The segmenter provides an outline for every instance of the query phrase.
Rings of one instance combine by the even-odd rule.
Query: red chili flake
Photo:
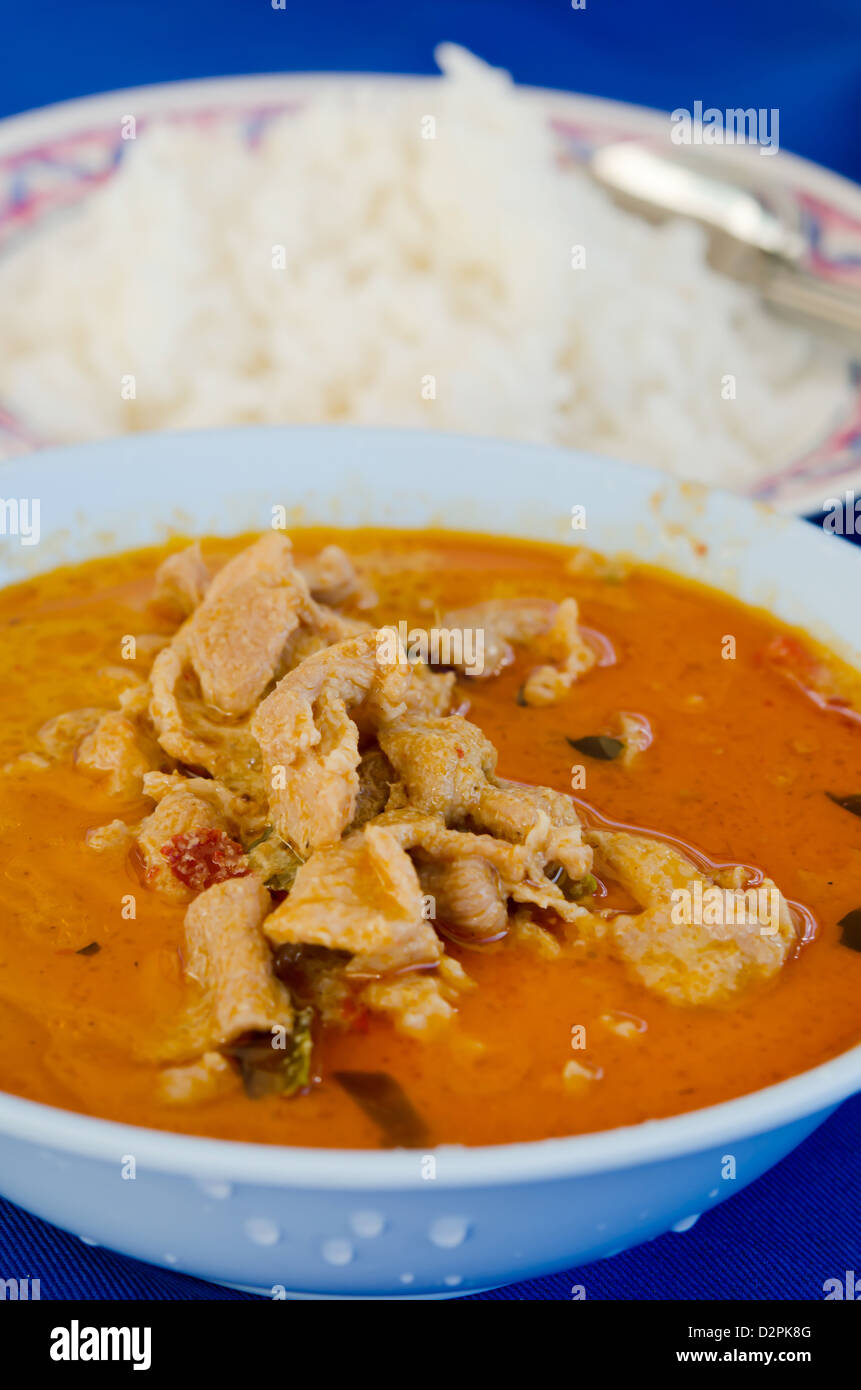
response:
[[[199,892],[230,878],[246,876],[250,871],[242,846],[232,839],[223,830],[209,829],[176,834],[161,848],[160,853],[167,862],[176,878],[194,892]]]
[[[779,674],[801,688],[804,693],[809,694],[821,688],[826,674],[821,662],[796,637],[786,634],[781,634],[771,640],[760,654],[761,658]]]
[[[817,662],[812,653],[796,638],[788,634],[780,634],[771,640],[765,649],[765,657],[772,665],[785,669],[796,675],[804,674],[808,676],[821,673],[821,663]]]
[[[341,1011],[341,1019],[343,1023],[350,1031],[364,1033],[368,1032],[370,1015],[368,1009],[354,1000],[348,999],[343,1005]]]
[[[780,675],[795,685],[808,698],[822,709],[856,723],[861,723],[861,711],[855,708],[847,697],[835,689],[835,677],[826,664],[817,658],[805,645],[792,635],[782,634],[773,639],[760,655]]]

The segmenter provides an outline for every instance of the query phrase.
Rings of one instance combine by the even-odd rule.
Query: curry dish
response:
[[[262,536],[177,544],[60,569],[0,593],[0,647],[5,675],[0,743],[0,1088],[60,1107],[159,1128],[231,1138],[325,1147],[495,1143],[596,1130],[699,1108],[779,1081],[841,1052],[861,1037],[861,682],[854,672],[762,613],[657,571],[614,563],[578,549],[444,533],[273,531]]]

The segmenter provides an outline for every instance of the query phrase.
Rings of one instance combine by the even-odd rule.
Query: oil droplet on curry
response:
[[[721,595],[647,568],[626,568],[578,550],[448,533],[307,530],[149,549],[61,569],[0,592],[0,649],[5,673],[0,758],[0,1087],[39,1102],[147,1126],[234,1139],[323,1147],[501,1143],[597,1130],[696,1109],[772,1084],[842,1052],[861,1037],[861,726],[858,676],[803,637]]]

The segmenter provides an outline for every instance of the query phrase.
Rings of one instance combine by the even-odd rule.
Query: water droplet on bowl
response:
[[[203,1195],[216,1200],[225,1200],[231,1196],[233,1191],[232,1184],[226,1181],[214,1180],[201,1180],[198,1184],[199,1189]]]
[[[699,1218],[700,1213],[696,1213],[681,1220],[673,1225],[671,1229],[677,1233],[683,1233],[690,1229],[695,1225]]]
[[[250,1218],[244,1222],[244,1230],[250,1241],[254,1244],[262,1246],[270,1246],[276,1244],[281,1236],[276,1224],[267,1218]]]
[[[459,1246],[466,1238],[469,1228],[469,1224],[464,1218],[456,1216],[438,1218],[432,1224],[428,1232],[431,1243],[438,1247],[447,1249]]]
[[[335,1266],[343,1266],[349,1264],[354,1259],[354,1249],[350,1242],[344,1239],[335,1238],[325,1242],[322,1248],[323,1259],[328,1263]]]
[[[386,1223],[383,1215],[377,1211],[369,1210],[361,1210],[352,1214],[349,1219],[350,1226],[355,1235],[366,1238],[371,1238],[379,1236],[385,1228]]]

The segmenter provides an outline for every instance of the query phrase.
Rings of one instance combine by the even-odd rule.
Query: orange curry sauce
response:
[[[609,817],[681,838],[717,860],[757,865],[815,915],[817,934],[770,986],[723,1010],[676,1007],[648,993],[601,951],[548,961],[510,943],[456,950],[477,988],[461,996],[457,1021],[432,1042],[408,1041],[383,1021],[316,1040],[313,1090],[296,1098],[247,1099],[240,1088],[206,1104],[173,1107],[155,1100],[156,1068],[146,1054],[183,1009],[183,910],[143,887],[123,850],[97,854],[85,844],[86,831],[119,816],[132,822],[152,809],[150,802],[120,803],[67,764],[0,775],[0,1088],[51,1104],[148,1126],[230,1138],[299,1145],[373,1147],[380,1141],[375,1126],[330,1077],[339,1068],[386,1071],[398,1079],[436,1141],[475,1144],[531,1139],[601,1129],[705,1106],[781,1080],[845,1050],[860,1037],[861,954],[840,943],[839,918],[861,905],[861,820],[827,798],[861,793],[861,727],[819,707],[759,656],[780,628],[769,616],[659,572],[638,569],[621,582],[570,577],[563,548],[453,534],[364,531],[292,533],[300,560],[332,539],[370,560],[381,605],[371,618],[429,626],[435,611],[500,595],[578,597],[583,623],[609,637],[619,661],[590,671],[561,703],[549,708],[524,708],[515,698],[530,661],[525,653],[496,680],[459,682],[459,696],[498,749],[501,776],[569,790],[572,763],[589,764],[583,799]],[[161,548],[65,568],[0,593],[0,656],[3,672],[0,764],[34,747],[42,722],[69,708],[114,703],[106,667],[120,666],[123,635],[167,629],[146,607]],[[565,740],[604,731],[620,709],[650,720],[655,742],[629,766],[583,758]],[[568,1094],[559,1077],[570,1058],[603,1070],[600,1080]],[[612,1009],[634,1015],[648,1026],[635,1038],[620,1037],[599,1020]],[[218,563],[249,539],[203,545],[209,561]],[[571,1051],[572,1027],[586,1027],[587,1051]],[[737,638],[736,660],[721,659],[724,635]],[[123,917],[121,902],[134,894],[136,918]],[[94,941],[99,952],[76,954]]]

